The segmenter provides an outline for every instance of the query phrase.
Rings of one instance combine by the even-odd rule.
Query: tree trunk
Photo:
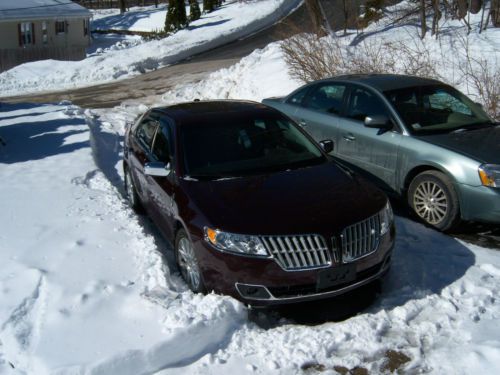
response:
[[[425,0],[420,0],[420,8],[421,28],[421,39],[424,39],[427,31],[426,18]]]
[[[466,15],[468,10],[468,1],[466,0],[456,0],[458,9],[457,12],[457,16],[459,19],[463,19]]]
[[[495,27],[500,27],[500,0],[492,0],[491,3],[491,7],[490,14],[492,25]]]
[[[305,2],[307,9],[312,21],[313,27],[314,32],[318,35],[321,36],[326,36],[325,29],[323,26],[323,19],[321,10],[319,7],[317,0],[306,0]]]
[[[470,5],[470,11],[472,14],[476,14],[480,12],[482,7],[483,7],[483,0],[471,0]]]
[[[126,0],[121,0],[119,1],[120,9],[120,13],[125,13],[126,11]]]
[[[441,18],[440,4],[439,0],[432,0],[433,12],[432,34],[433,35],[438,36],[439,25],[439,21]]]

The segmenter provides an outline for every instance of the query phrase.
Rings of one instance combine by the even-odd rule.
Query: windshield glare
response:
[[[195,124],[183,126],[180,135],[183,153],[185,174],[192,177],[230,177],[255,174],[301,167],[322,163],[326,160],[319,148],[305,137],[287,118],[276,115],[267,115],[256,118],[247,118],[239,116],[226,122]]]
[[[449,132],[461,128],[471,127],[486,123],[491,123],[491,120],[481,107],[456,90],[447,86],[433,85],[427,86],[413,87],[388,91],[384,93],[387,98],[398,112],[409,131],[416,134],[424,134],[443,132]]]

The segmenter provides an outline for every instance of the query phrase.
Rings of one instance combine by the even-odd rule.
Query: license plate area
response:
[[[345,284],[354,281],[356,278],[356,268],[354,264],[349,264],[333,268],[320,271],[317,278],[317,289],[321,290],[324,289],[328,289],[335,286]]]

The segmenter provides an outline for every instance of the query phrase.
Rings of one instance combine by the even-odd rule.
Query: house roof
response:
[[[87,9],[69,0],[0,0],[0,22],[23,20],[29,20],[53,18],[58,18],[91,17],[91,12]]]

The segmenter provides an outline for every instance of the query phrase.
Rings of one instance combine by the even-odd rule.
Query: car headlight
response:
[[[484,186],[500,188],[500,165],[488,164],[484,164],[479,167],[478,171],[481,181]]]
[[[382,235],[386,234],[389,230],[393,222],[394,218],[392,208],[389,201],[387,201],[387,203],[383,210],[379,212],[380,226],[380,234]]]
[[[243,235],[224,232],[206,227],[204,228],[205,236],[205,240],[221,251],[254,256],[268,256],[268,252],[258,237],[249,235]]]

